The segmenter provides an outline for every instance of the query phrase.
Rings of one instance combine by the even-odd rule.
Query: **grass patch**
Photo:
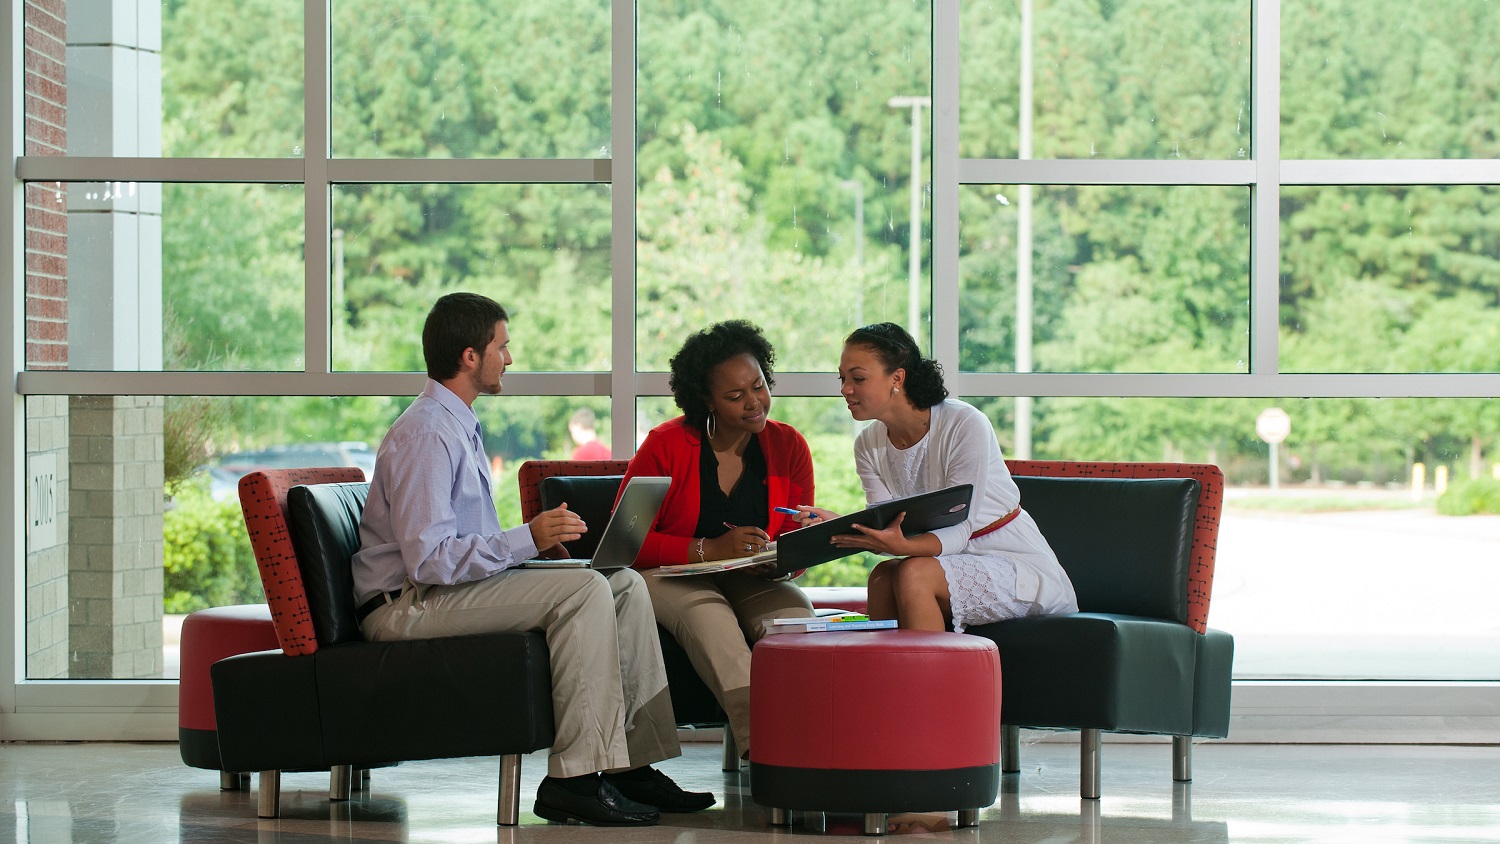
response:
[[[1443,515],[1457,516],[1500,513],[1500,479],[1481,478],[1463,480],[1453,483],[1437,501],[1437,512]]]

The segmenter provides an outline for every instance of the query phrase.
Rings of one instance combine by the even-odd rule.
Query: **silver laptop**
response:
[[[591,568],[597,571],[608,572],[631,566],[645,541],[671,483],[671,477],[640,477],[630,478],[600,538],[592,559],[538,559],[525,561],[522,565],[526,568]]]

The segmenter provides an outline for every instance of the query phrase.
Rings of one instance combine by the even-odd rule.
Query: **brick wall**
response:
[[[66,186],[60,183],[27,184],[25,197],[26,299],[26,355],[28,369],[67,369],[67,239]],[[67,151],[66,25],[64,0],[26,0],[25,21],[25,154],[29,156],[60,155]]]
[[[25,405],[27,459],[48,453],[56,457],[57,544],[44,548],[27,547],[25,586],[25,631],[26,675],[33,679],[52,679],[70,676],[69,526],[69,403],[67,397],[30,397]],[[25,192],[25,262],[26,364],[29,369],[67,369],[67,240],[66,185],[56,184],[27,184]],[[63,155],[67,150],[65,36],[66,0],[26,0],[24,12],[25,155]]]

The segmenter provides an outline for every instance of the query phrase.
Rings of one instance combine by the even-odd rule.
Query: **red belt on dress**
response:
[[[1015,519],[1020,514],[1021,510],[1018,506],[1017,508],[977,531],[972,534],[970,538],[973,539],[987,535],[1001,529]]]

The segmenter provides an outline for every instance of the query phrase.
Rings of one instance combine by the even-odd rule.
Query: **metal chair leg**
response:
[[[236,790],[248,790],[250,779],[249,773],[220,771],[220,786],[221,790],[231,791]]]
[[[521,758],[521,754],[509,754],[500,756],[499,777],[499,789],[497,813],[497,826],[515,826],[519,824]]]
[[[962,809],[958,811],[957,823],[957,827],[961,828],[972,827],[977,827],[979,822],[979,809]]]
[[[1173,780],[1179,782],[1189,782],[1192,778],[1192,741],[1191,736],[1174,735],[1172,739],[1173,755]]]
[[[863,834],[869,836],[877,836],[886,834],[887,824],[887,817],[886,813],[880,812],[868,812],[863,814]]]
[[[280,771],[276,770],[260,771],[258,785],[258,818],[275,818],[279,816],[279,799]]]
[[[1097,800],[1100,796],[1101,762],[1100,754],[1101,740],[1101,730],[1089,728],[1081,730],[1080,745],[1080,795],[1082,799]]]
[[[1019,758],[1019,726],[1001,725],[1001,769],[1002,773],[1018,773],[1020,769]]]
[[[789,826],[791,822],[790,813],[789,809],[779,808],[770,808],[771,815],[769,823],[773,826]]]
[[[723,731],[722,754],[722,770],[726,772],[738,772],[741,767],[741,753],[732,732],[726,723]]]
[[[369,792],[371,781],[371,768],[360,769],[360,775],[359,779],[361,791]]]
[[[330,768],[330,776],[329,799],[333,801],[346,801],[350,799],[352,788],[353,768],[349,765],[335,765]]]

